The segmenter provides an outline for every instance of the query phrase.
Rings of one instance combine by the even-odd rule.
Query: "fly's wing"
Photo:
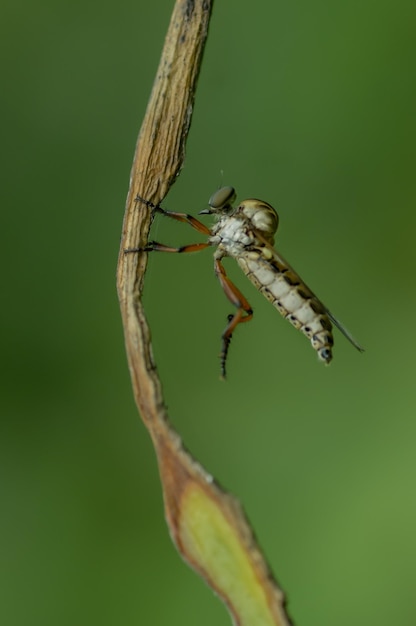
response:
[[[347,329],[343,325],[328,309],[319,299],[300,277],[287,261],[280,255],[258,230],[253,229],[254,237],[260,241],[263,247],[267,249],[268,253],[262,255],[262,262],[268,263],[280,272],[285,271],[289,272],[293,275],[293,279],[300,283],[303,291],[307,293],[319,303],[331,321],[354,347],[361,352],[364,352],[364,348],[358,343]]]
[[[358,351],[363,352],[365,351],[363,347],[358,343],[348,330],[343,325],[327,308],[326,310],[327,314],[329,318],[332,322],[340,331],[346,338]]]

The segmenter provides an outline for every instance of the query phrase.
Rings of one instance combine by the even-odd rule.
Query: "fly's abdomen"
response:
[[[332,359],[332,349],[333,343],[332,326],[324,306],[301,280],[299,276],[289,267],[280,262],[269,253],[268,249],[262,249],[260,253],[252,250],[237,258],[239,265],[250,280],[277,309],[281,315],[310,339],[312,347],[317,351],[320,360],[328,364]],[[264,257],[271,256],[270,260]]]

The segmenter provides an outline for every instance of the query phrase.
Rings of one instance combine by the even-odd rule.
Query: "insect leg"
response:
[[[208,235],[212,234],[211,233],[210,229],[204,224],[190,214],[180,213],[175,212],[171,211],[166,211],[161,209],[157,212],[161,212],[164,216],[169,217],[175,220],[180,222],[189,224],[193,228],[199,232]]]
[[[253,316],[253,311],[249,303],[243,295],[227,276],[224,267],[219,259],[215,259],[215,266],[214,264],[215,273],[220,282],[225,294],[228,299],[237,309],[235,313],[228,316],[228,323],[222,334],[222,344],[220,356],[221,362],[221,378],[226,379],[226,363],[229,346],[233,332],[239,323],[250,321]]]
[[[178,247],[173,247],[153,241],[148,243],[145,247],[141,248],[129,248],[124,250],[125,254],[129,253],[138,252],[149,252],[154,251],[163,252],[178,253],[197,252],[206,248],[212,245],[208,242],[196,243]]]
[[[136,196],[136,201],[140,201],[150,207],[153,211],[180,222],[189,224],[193,228],[199,232],[204,233],[202,234],[210,235],[211,233],[210,229],[204,224],[189,214],[170,211],[165,210],[161,207],[150,202],[145,200],[139,196]]]
[[[228,354],[229,347],[232,337],[232,335],[225,336],[225,338],[223,333],[223,340],[221,354],[221,379],[225,380],[226,376],[226,369],[225,367]],[[230,324],[234,318],[234,314],[230,314],[227,316],[228,324]]]

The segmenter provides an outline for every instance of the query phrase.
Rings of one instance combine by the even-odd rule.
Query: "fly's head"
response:
[[[213,214],[218,218],[234,216],[243,220],[256,230],[259,231],[268,242],[273,245],[274,241],[274,236],[277,230],[279,221],[278,215],[272,206],[266,202],[256,199],[247,199],[240,203],[235,209],[233,205],[236,198],[236,192],[233,187],[227,186],[216,191],[211,197],[208,202],[209,208],[201,211],[200,214]]]
[[[214,214],[218,218],[232,215],[235,211],[233,204],[236,198],[236,193],[234,188],[230,186],[226,186],[216,191],[210,198],[208,202],[209,208],[201,211],[200,214]]]

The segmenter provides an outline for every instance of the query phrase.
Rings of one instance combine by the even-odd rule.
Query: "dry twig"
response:
[[[166,515],[172,537],[183,558],[195,569],[222,598],[230,610],[235,623],[244,626],[287,626],[289,621],[284,609],[283,593],[276,584],[258,547],[239,503],[231,496],[223,491],[183,447],[180,438],[169,423],[152,352],[150,333],[141,300],[148,253],[124,254],[125,248],[142,248],[146,245],[151,222],[151,211],[147,205],[137,200],[137,195],[157,205],[164,198],[178,173],[184,160],[185,142],[190,125],[196,85],[212,7],[212,0],[177,0],[171,20],[154,86],[136,148],[124,221],[117,281],[129,366],[136,403],[155,446],[163,488]]]

